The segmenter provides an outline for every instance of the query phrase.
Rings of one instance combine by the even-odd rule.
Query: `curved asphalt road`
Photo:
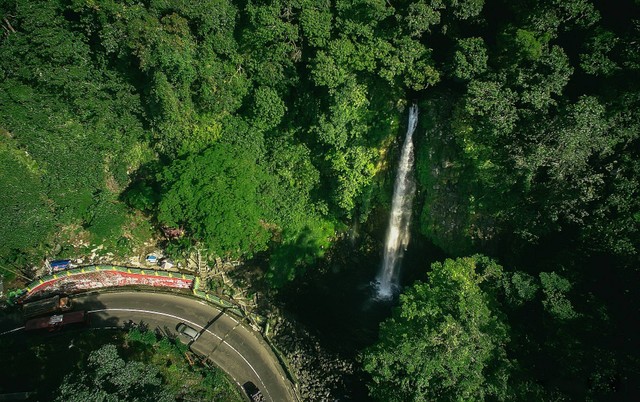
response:
[[[177,335],[176,327],[181,321],[201,332],[195,343],[180,334],[179,338],[184,342],[188,343],[192,351],[202,356],[206,356],[235,380],[240,386],[248,381],[253,382],[262,392],[266,400],[275,402],[296,400],[291,391],[291,383],[287,380],[281,367],[267,344],[262,339],[231,316],[225,314],[220,310],[202,301],[179,295],[159,293],[129,292],[116,292],[79,295],[75,297],[73,310],[85,310],[89,313],[91,326],[96,327],[121,326],[131,321],[146,324],[151,329],[157,329],[165,335]]]

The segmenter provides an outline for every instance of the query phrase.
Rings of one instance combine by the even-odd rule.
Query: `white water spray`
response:
[[[391,212],[386,237],[383,263],[377,279],[377,297],[383,299],[391,298],[394,291],[398,286],[400,261],[408,245],[410,236],[409,229],[411,218],[412,204],[415,192],[415,184],[412,173],[413,161],[414,161],[412,136],[417,126],[418,118],[418,108],[415,104],[410,107],[408,127],[401,153],[394,189]]]

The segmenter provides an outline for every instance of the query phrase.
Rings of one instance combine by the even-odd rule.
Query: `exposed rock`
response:
[[[273,328],[272,341],[285,355],[298,381],[300,398],[305,401],[332,401],[341,399],[347,392],[346,378],[354,375],[355,371],[352,362],[346,360],[333,353],[326,351],[321,345],[318,340],[298,323],[279,318]]]

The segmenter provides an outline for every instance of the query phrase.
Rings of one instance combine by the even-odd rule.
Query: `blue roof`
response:
[[[51,261],[50,263],[51,267],[58,267],[65,266],[70,264],[70,260],[66,259],[68,260],[59,260]]]

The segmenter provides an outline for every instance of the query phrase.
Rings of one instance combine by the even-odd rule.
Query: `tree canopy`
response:
[[[476,0],[358,0],[52,1],[7,0],[0,2],[0,270],[28,271],[47,258],[71,258],[80,247],[88,255],[99,248],[129,259],[133,238],[155,239],[170,254],[207,249],[210,256],[248,262],[266,289],[285,288],[322,260],[326,272],[341,264],[332,249],[358,227],[364,238],[357,251],[370,256],[377,254],[390,204],[394,172],[408,106],[414,102],[420,107],[419,127],[414,135],[417,188],[412,237],[417,245],[433,244],[452,260],[434,265],[428,281],[409,288],[392,320],[383,326],[381,345],[368,351],[364,360],[375,381],[371,389],[378,398],[523,399],[620,399],[629,394],[629,380],[636,372],[635,345],[622,335],[632,331],[630,313],[640,301],[637,291],[640,244],[640,10],[637,1],[554,0],[538,1]],[[421,347],[422,362],[415,361],[399,327]],[[505,268],[480,257],[460,258],[478,253],[491,256]],[[394,342],[407,348],[395,356],[390,349]],[[161,236],[167,229],[184,237]],[[505,395],[504,381],[513,383]]]
[[[134,401],[170,401],[174,398],[161,388],[161,379],[157,368],[138,361],[125,361],[120,357],[116,346],[112,344],[107,344],[89,354],[88,361],[88,368],[91,373],[80,373],[76,377],[68,376],[60,388],[58,401],[84,401],[88,400],[107,401],[129,400]]]
[[[191,156],[184,160],[177,160],[160,174],[159,178],[165,190],[158,206],[158,218],[162,223],[172,227],[184,226],[197,238],[219,255],[235,254],[259,251],[265,248],[268,236],[260,202],[259,190],[263,179],[262,173],[253,158],[225,144],[219,144],[199,154]]]
[[[382,323],[378,343],[363,353],[364,369],[372,374],[371,394],[376,400],[399,401],[461,400],[506,399],[510,364],[506,354],[505,346],[509,340],[509,329],[504,316],[495,310],[496,300],[492,289],[502,276],[502,267],[485,257],[475,256],[432,264],[427,282],[417,282],[400,296],[399,306],[394,310],[393,317]]]

